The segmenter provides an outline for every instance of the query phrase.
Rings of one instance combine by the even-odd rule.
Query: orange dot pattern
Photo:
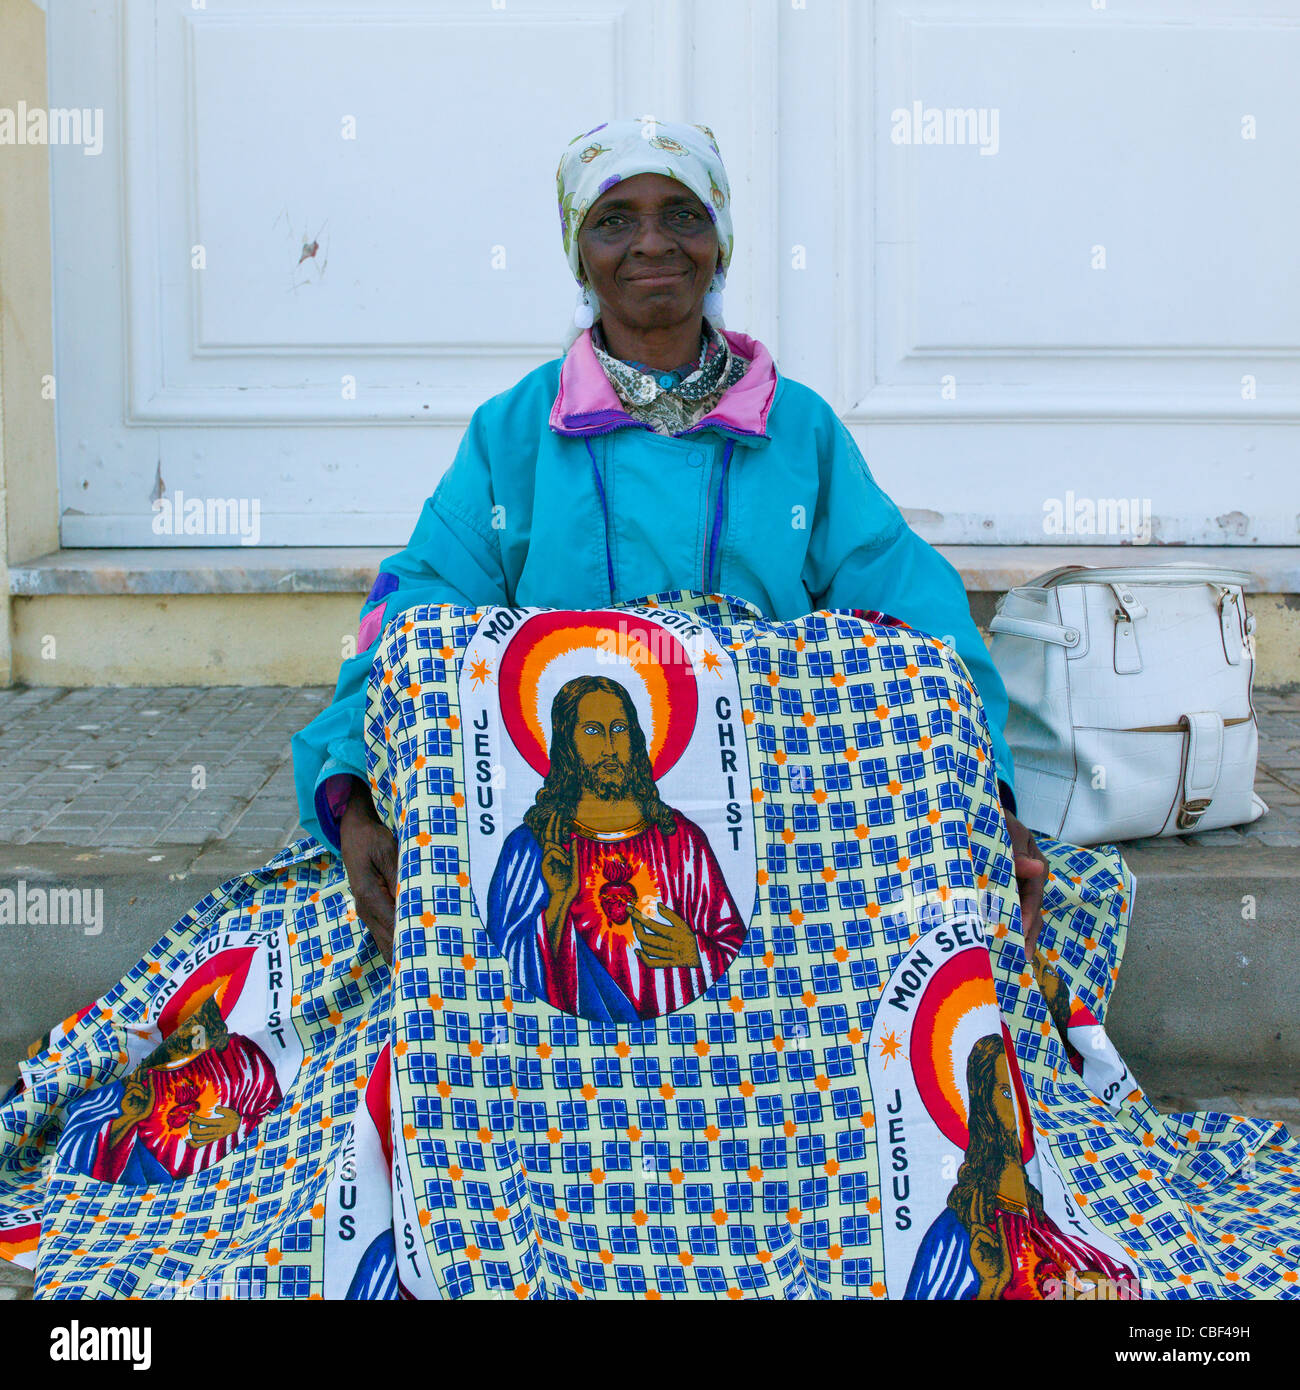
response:
[[[1300,1153],[1294,1140],[1271,1122],[1224,1115],[1161,1115],[1132,1077],[1108,1104],[1092,1093],[1076,1066],[1091,1066],[1122,956],[1132,890],[1119,855],[1038,838],[1050,864],[1041,941],[1075,1011],[1098,1022],[1060,1032],[1026,960],[986,727],[965,672],[948,649],[902,626],[841,612],[768,623],[733,601],[671,593],[647,602],[694,610],[738,665],[751,785],[738,791],[755,818],[760,895],[748,939],[730,972],[683,1011],[639,1024],[581,1019],[557,1012],[516,980],[477,916],[469,882],[465,737],[457,706],[458,660],[482,614],[445,606],[408,610],[384,638],[366,726],[376,807],[400,832],[403,872],[395,977],[372,950],[336,858],[307,840],[206,898],[92,1009],[53,1030],[29,1059],[29,1086],[0,1107],[0,1157],[70,1104],[125,1076],[124,1037],[187,954],[237,925],[281,932],[285,1017],[304,1054],[281,1105],[230,1157],[190,1178],[141,1190],[94,1182],[63,1167],[49,1190],[26,1168],[0,1166],[0,1214],[42,1214],[42,1297],[147,1297],[160,1286],[208,1297],[338,1297],[350,1288],[397,1293],[398,1281],[452,1298],[901,1298],[923,1239],[944,1213],[962,1155],[952,1144],[906,1140],[912,1235],[894,1241],[894,1093],[872,1088],[867,1053],[895,964],[932,927],[904,907],[929,893],[941,920],[965,894],[983,896],[998,1001],[1030,1099],[1036,1188],[1135,1270],[1144,1297],[1295,1296],[1300,1250]],[[390,1192],[384,1163],[362,1174],[394,1212],[395,1234],[369,1216],[363,1240],[336,1240],[353,1125],[382,1044],[391,1039],[399,1186]],[[910,1060],[897,1057],[884,1075],[909,1085]]]

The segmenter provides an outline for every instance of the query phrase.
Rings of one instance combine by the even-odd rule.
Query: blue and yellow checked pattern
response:
[[[878,1298],[902,1292],[898,1271],[885,1272],[881,1218],[881,1100],[872,1094],[866,1055],[883,984],[918,934],[918,903],[976,904],[988,927],[997,997],[1029,1092],[1035,1131],[1080,1209],[1126,1249],[1148,1298],[1294,1296],[1300,1259],[1296,1144],[1280,1125],[1222,1115],[1159,1115],[1136,1087],[1114,1115],[1074,1074],[1025,958],[1010,855],[982,713],[964,669],[949,649],[915,631],[836,612],[772,623],[723,598],[673,593],[649,601],[696,612],[734,655],[743,695],[759,873],[758,901],[740,957],[700,998],[681,1011],[638,1024],[601,1024],[562,1013],[519,988],[488,940],[469,891],[463,744],[457,701],[459,659],[482,614],[445,605],[407,611],[389,628],[377,656],[366,726],[375,801],[400,838],[397,960],[391,975],[357,921],[338,860],[307,840],[210,894],[82,1018],[55,1032],[27,1066],[27,1086],[0,1106],[0,1207],[39,1210],[44,1225],[37,1276],[39,1297],[322,1296],[325,1196],[367,1076],[384,1042],[392,1040],[399,1183],[417,1248],[402,1278],[450,1298]],[[64,1108],[81,1092],[127,1073],[130,1029],[146,1017],[159,980],[211,939],[253,926],[279,934],[292,976],[292,1017],[305,1058],[281,1105],[243,1146],[204,1173],[141,1192],[61,1173],[51,1154]],[[1040,841],[1051,863],[1042,946],[1071,991],[1102,1021],[1123,953],[1129,880],[1117,853]]]
[[[322,1195],[337,1159],[364,1080],[387,1036],[389,970],[356,918],[339,859],[308,839],[282,850],[266,867],[224,883],[193,907],[131,971],[79,1019],[54,1030],[49,1044],[26,1063],[27,1085],[0,1107],[0,1201],[8,1212],[30,1204],[40,1214],[42,1233],[36,1277],[37,1297],[308,1297],[321,1294]],[[305,1051],[298,1078],[279,1108],[226,1160],[185,1180],[142,1190],[61,1174],[52,1152],[65,1107],[84,1091],[128,1074],[131,1029],[144,1025],[159,986],[183,960],[230,935],[256,929],[276,936],[293,979],[287,1026],[295,1030]]]
[[[981,898],[991,930],[997,991],[1032,1095],[1037,1132],[1088,1214],[1126,1247],[1150,1296],[1220,1297],[1248,1278],[1253,1292],[1289,1290],[1298,1258],[1293,1145],[1280,1125],[1157,1115],[1137,1091],[1116,1118],[1076,1079],[1025,962],[1012,866],[984,721],[966,672],[950,650],[922,634],[833,613],[771,623],[726,603],[674,593],[646,602],[694,608],[735,653],[745,707],[759,850],[760,901],[739,959],[693,1006],[635,1025],[599,1024],[560,1013],[513,985],[474,911],[468,894],[460,731],[452,705],[456,659],[480,615],[448,607],[409,611],[382,643],[368,724],[376,802],[400,834],[404,889],[399,911],[395,1052],[414,1188],[426,1217],[426,1248],[439,1285],[450,1296],[581,1297],[880,1297],[886,1293],[881,1246],[877,1107],[868,1084],[865,1049],[881,988],[917,932],[916,902]],[[1127,920],[1126,873],[1117,854],[1049,843],[1048,952],[1100,1018],[1114,983]],[[1271,1212],[1270,1239],[1217,1240],[1218,1225],[1248,1203]],[[1195,1177],[1192,1143],[1218,1158],[1221,1183]],[[1237,1182],[1248,1152],[1256,1165],[1248,1195]],[[1230,1267],[1248,1244],[1250,1276]]]

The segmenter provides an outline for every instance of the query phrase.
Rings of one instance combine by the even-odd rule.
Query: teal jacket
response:
[[[362,611],[356,654],[342,664],[333,703],[292,741],[301,823],[321,841],[338,847],[338,817],[352,776],[367,779],[363,727],[367,678],[384,628],[406,608],[437,603],[592,608],[676,589],[694,589],[746,598],[772,619],[793,619],[817,608],[879,609],[951,644],[963,660],[985,707],[999,779],[1012,806],[1013,766],[1003,732],[1008,710],[1006,692],[970,614],[963,583],[955,569],[906,525],[898,509],[874,481],[856,444],[829,404],[811,388],[780,374],[761,342],[728,330],[724,336],[752,365],[698,424],[674,436],[662,436],[628,415],[595,356],[587,330],[562,358],[547,362],[474,411],[453,462],[424,506],[406,549],[384,561]]]

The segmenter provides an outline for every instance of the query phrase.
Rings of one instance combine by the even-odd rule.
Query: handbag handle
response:
[[[1093,567],[1078,564],[1061,566],[1048,571],[1028,581],[1025,587],[1039,589],[1045,589],[1053,587],[1065,576],[1077,571],[1092,572]]]
[[[1025,587],[1046,589],[1063,584],[1098,583],[1106,585],[1167,584],[1179,583],[1190,584],[1235,585],[1245,590],[1254,580],[1250,572],[1191,562],[1169,562],[1164,564],[1127,567],[1096,567],[1072,565],[1058,567],[1030,580]]]
[[[989,624],[989,632],[1027,638],[1055,644],[1068,648],[1077,646],[1082,636],[1078,629],[1027,618],[1018,617],[999,612],[995,614]]]

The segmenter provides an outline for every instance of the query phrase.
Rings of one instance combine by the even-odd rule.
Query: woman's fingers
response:
[[[1031,836],[1024,847],[1016,852],[1014,858],[1014,866],[1018,883],[1035,891],[1041,897],[1049,867],[1045,858]]]
[[[1022,918],[1026,955],[1031,958],[1041,924],[1041,908],[1048,869],[1046,858],[1038,847],[1029,829],[1012,814],[1007,812],[1006,820],[1013,851],[1013,861]]]
[[[393,906],[376,887],[353,893],[357,903],[358,914],[379,947],[386,960],[391,961],[395,921]]]
[[[392,963],[395,917],[393,903],[377,885],[368,890],[354,891],[359,917],[366,926],[385,960]]]
[[[1015,862],[1018,892],[1021,908],[1026,957],[1032,959],[1042,922],[1042,904],[1046,879],[1047,865],[1044,859],[1017,855]],[[1030,853],[1037,853],[1036,846],[1030,841]]]
[[[380,824],[375,827],[374,844],[372,858],[382,878],[389,897],[395,901],[398,884],[398,849],[396,837],[386,826]]]
[[[351,824],[342,850],[350,888],[361,920],[370,932],[384,958],[391,963],[395,923],[395,899],[398,877],[397,846],[395,836],[382,822],[359,821]]]

